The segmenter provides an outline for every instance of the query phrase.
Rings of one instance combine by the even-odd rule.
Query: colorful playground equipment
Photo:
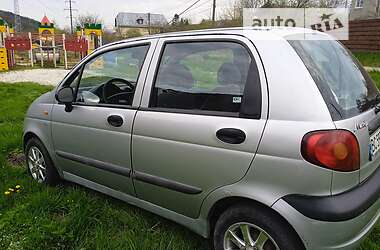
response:
[[[67,68],[76,62],[102,45],[102,28],[101,24],[87,24],[83,27],[77,27],[77,31],[76,35],[57,34],[54,25],[45,14],[41,21],[38,29],[38,33],[15,33],[13,28],[0,18],[0,71],[4,71],[12,68],[16,65],[29,65],[33,67],[35,63],[40,62],[41,67],[48,66],[58,67],[61,63],[63,58],[63,66]]]
[[[5,47],[5,38],[11,34],[11,32],[14,33],[14,29],[10,26],[1,18],[0,19],[0,71],[5,71],[9,69],[7,51]]]
[[[97,48],[101,46],[102,46],[102,28],[101,24],[85,24],[84,32],[87,40],[88,42],[88,51],[89,55],[91,53]]]
[[[88,24],[88,23],[84,25],[84,27],[77,26],[76,29],[76,33],[78,37],[85,38],[88,42],[88,49],[87,53],[89,54],[93,52],[98,47],[102,46],[102,26],[103,25],[94,23]]]
[[[55,31],[54,24],[50,22],[50,21],[46,15],[45,15],[41,21],[38,30],[39,49],[39,53],[35,53],[36,59],[36,61],[39,60],[41,61],[41,66],[42,68],[44,63],[45,57],[48,62],[52,60],[55,68],[57,65],[57,58],[59,61],[59,52],[57,56],[57,49],[55,43],[56,38],[55,37]]]
[[[28,32],[27,36],[21,35],[16,35],[14,34],[5,38],[5,46],[8,62],[8,64],[9,68],[13,68],[16,64],[16,53],[17,51],[21,53],[21,55],[22,59],[26,54],[29,59],[32,67],[33,65],[33,58],[32,51],[31,34],[29,33]]]

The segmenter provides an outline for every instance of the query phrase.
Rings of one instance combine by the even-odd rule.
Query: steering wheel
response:
[[[102,94],[104,103],[109,103],[109,100],[121,94],[125,94],[125,91],[124,91],[117,86],[117,85],[113,83],[116,82],[122,83],[128,86],[132,92],[135,88],[135,87],[130,81],[120,78],[114,78],[112,79],[111,79],[104,84],[102,90]]]

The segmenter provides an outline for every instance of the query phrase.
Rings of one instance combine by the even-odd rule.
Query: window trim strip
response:
[[[137,171],[134,171],[133,176],[134,179],[150,184],[158,186],[186,194],[198,194],[202,192],[202,189],[175,181],[169,180],[165,178],[160,177]]]
[[[166,108],[154,107],[148,108],[144,107],[140,107],[137,111],[157,112],[169,113],[184,114],[197,115],[210,116],[214,116],[233,117],[238,118],[240,117],[238,112],[230,112],[216,111],[202,110],[184,109]]]

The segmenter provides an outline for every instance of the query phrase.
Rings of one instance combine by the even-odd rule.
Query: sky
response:
[[[114,19],[118,12],[135,12],[164,14],[169,22],[175,14],[181,12],[196,1],[194,0],[74,0],[73,7],[78,10],[74,12],[74,15],[90,13],[99,15],[103,21],[106,28],[111,29],[114,25]],[[40,21],[45,14],[61,28],[69,27],[68,11],[63,10],[69,6],[66,0],[19,0],[20,14]],[[211,14],[212,0],[201,0],[186,13],[181,17],[190,18],[193,23],[198,23],[204,18],[210,18]],[[234,0],[216,0],[217,8],[216,12],[217,17],[222,15],[226,8],[233,6]],[[0,10],[13,11],[13,0],[0,0]]]

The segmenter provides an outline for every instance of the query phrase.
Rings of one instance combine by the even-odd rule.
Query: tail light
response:
[[[354,134],[346,130],[327,130],[323,131],[316,131],[308,133],[303,137],[301,145],[301,153],[305,160],[316,165],[334,170],[346,172],[358,170],[360,166],[360,151],[358,142]]]

